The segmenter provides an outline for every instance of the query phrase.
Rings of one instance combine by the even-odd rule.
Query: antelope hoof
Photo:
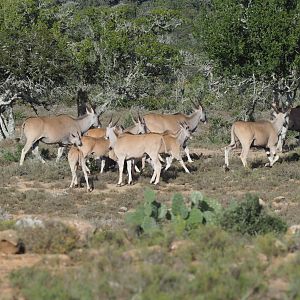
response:
[[[117,187],[121,187],[122,185],[122,183],[117,183]]]
[[[272,165],[270,163],[267,163],[266,162],[265,167],[270,167],[271,169]]]
[[[94,190],[92,188],[88,188],[87,191],[88,192],[92,192]]]
[[[223,168],[225,172],[228,172],[230,170],[228,166],[227,165],[223,165]]]

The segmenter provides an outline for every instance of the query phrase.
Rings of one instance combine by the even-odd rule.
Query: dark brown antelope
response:
[[[65,146],[69,144],[75,143],[71,140],[72,136],[84,133],[92,126],[98,126],[98,116],[91,107],[91,109],[87,109],[87,114],[78,118],[74,118],[68,115],[60,115],[56,116],[32,117],[28,118],[22,125],[22,131],[26,138],[26,143],[22,151],[20,161],[20,165],[23,165],[24,159],[26,154],[31,148],[34,155],[44,163],[46,163],[39,154],[38,147],[39,142],[41,141],[47,144],[59,144],[57,160],[58,161],[62,154]]]
[[[163,114],[151,113],[144,116],[145,123],[150,132],[157,133],[163,133],[167,131],[172,132],[170,133],[176,134],[180,128],[180,123],[187,123],[192,133],[195,132],[200,122],[206,123],[207,119],[206,120],[206,115],[202,106],[200,103],[197,104],[192,101],[194,107],[194,111],[192,114],[188,115],[182,113],[170,114]],[[189,152],[189,150],[186,144],[184,144],[183,147],[186,154],[189,162],[192,162]]]
[[[237,147],[237,144],[239,141],[242,147],[242,151],[240,157],[244,166],[247,167],[247,163],[246,159],[251,146],[260,147],[265,148],[269,161],[269,163],[265,165],[272,167],[275,162],[280,158],[276,153],[277,151],[277,144],[283,127],[288,121],[289,114],[289,110],[283,113],[276,110],[274,113],[274,120],[265,120],[253,122],[238,121],[233,123],[231,130],[231,142],[229,146],[225,147],[225,168],[228,169],[229,163],[229,159],[228,159],[230,150],[231,150]]]

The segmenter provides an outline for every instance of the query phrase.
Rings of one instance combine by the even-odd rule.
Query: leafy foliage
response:
[[[279,76],[285,76],[290,72],[290,68],[298,65],[300,57],[298,52],[299,22],[299,4],[295,1],[278,0],[258,1],[254,1],[214,0],[211,6],[204,6],[204,9],[199,17],[198,22],[203,40],[206,46],[207,53],[214,59],[218,61],[223,71],[244,76],[255,74],[259,76],[270,76],[274,73]]]
[[[282,220],[279,217],[270,215],[266,212],[260,204],[258,196],[247,194],[245,200],[239,203],[233,203],[229,208],[225,210],[221,220],[221,224],[225,229],[234,230],[242,233],[251,235],[264,234],[270,232],[277,232],[275,233],[285,232],[287,229],[287,224]]]

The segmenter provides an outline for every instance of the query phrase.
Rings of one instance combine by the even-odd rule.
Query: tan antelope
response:
[[[35,117],[31,117],[25,120],[22,126],[22,132],[26,138],[26,143],[21,153],[20,164],[22,167],[26,153],[32,148],[32,153],[44,163],[46,163],[39,154],[38,147],[39,142],[41,141],[47,144],[59,144],[57,160],[59,160],[63,152],[65,146],[73,143],[70,138],[73,135],[81,134],[87,131],[92,126],[98,126],[98,115],[92,108],[88,109],[86,115],[76,118],[66,115]]]
[[[199,102],[197,106],[197,104],[192,101],[194,107],[194,111],[192,114],[188,115],[182,113],[170,114],[163,114],[151,113],[144,116],[145,123],[150,132],[157,133],[164,133],[165,131],[169,131],[174,134],[180,129],[180,123],[186,122],[188,125],[192,133],[196,131],[200,121],[206,124],[207,118],[206,120],[206,115],[203,108]],[[189,152],[189,150],[186,144],[184,144],[183,147],[186,154],[189,162],[192,162]]]
[[[137,121],[134,119],[132,115],[131,115],[134,125],[128,128],[124,129],[120,126],[116,127],[117,122],[118,124],[119,118],[113,125],[112,122],[112,115],[111,117],[108,126],[116,128],[119,134],[142,134],[147,132],[148,131],[145,125],[143,118],[138,117]],[[97,138],[102,138],[106,137],[106,128],[94,128],[88,130],[85,135],[86,136]],[[106,156],[100,158],[101,162],[101,169],[100,173],[104,173],[103,172],[106,162]],[[135,166],[137,173],[141,171]]]
[[[86,183],[87,191],[91,191],[88,180],[88,173],[90,173],[90,171],[86,165],[84,157],[82,151],[77,147],[72,146],[68,153],[68,160],[69,164],[72,174],[72,180],[70,185],[70,189],[71,188],[78,185],[78,181],[77,172],[79,166],[81,166],[83,171]]]
[[[125,160],[127,162],[128,184],[131,184],[132,180],[132,171],[131,173],[132,160],[138,158],[142,158],[144,154],[148,154],[153,163],[154,171],[150,183],[158,184],[159,183],[161,168],[161,164],[158,157],[160,148],[164,143],[163,139],[161,135],[152,133],[135,135],[131,134],[127,134],[117,135],[115,131],[109,126],[107,129],[107,135],[110,141],[110,145],[112,148],[115,156],[116,156],[119,167],[119,180],[117,185],[121,186],[122,182],[122,178]]]
[[[162,134],[165,144],[165,148],[164,146],[160,149],[159,153],[162,154],[167,154],[166,160],[167,164],[165,168],[166,171],[171,165],[174,158],[179,161],[181,165],[184,169],[186,173],[190,173],[190,172],[186,166],[182,158],[181,151],[183,146],[190,137],[191,139],[191,133],[189,129],[189,127],[187,123],[180,123],[180,128],[177,132],[176,134],[172,134],[171,132],[167,131]],[[145,162],[146,158],[143,158],[142,163],[142,168],[143,170],[145,166]],[[151,161],[147,160],[147,161],[151,163]]]
[[[70,188],[78,184],[77,173],[78,167],[81,166],[83,171],[84,175],[86,181],[87,191],[91,191],[88,180],[88,176],[87,173],[91,173],[86,165],[86,159],[89,155],[93,155],[97,159],[101,159],[101,169],[100,173],[103,173],[103,171],[105,164],[104,156],[109,156],[110,148],[110,144],[109,140],[105,137],[96,138],[89,136],[84,136],[81,138],[82,144],[81,146],[72,146],[68,153],[68,160],[72,175],[72,180],[70,186]],[[115,124],[110,123],[110,125],[119,135],[122,131],[122,128],[116,126],[117,121]]]
[[[87,187],[87,191],[91,191],[88,181],[87,172],[89,171],[86,165],[86,158],[91,154],[97,159],[101,159],[101,168],[100,173],[104,173],[103,172],[105,165],[105,158],[108,157],[116,161],[117,159],[114,155],[110,150],[110,143],[106,136],[104,137],[97,138],[89,136],[83,136],[81,140],[83,145],[79,147],[72,146],[68,154],[68,160],[69,164],[72,174],[72,179],[70,187],[71,188],[75,185],[77,185],[77,174],[78,166],[82,166],[82,168],[85,178]],[[123,130],[120,126],[116,126],[117,120],[113,125],[110,120],[109,126],[119,135],[123,134]],[[141,126],[138,127],[137,134],[141,133],[145,133],[145,128]],[[128,132],[124,134],[129,134]]]
[[[242,147],[242,151],[240,157],[244,166],[247,167],[247,163],[246,159],[251,146],[260,147],[265,148],[269,161],[266,165],[272,167],[275,162],[280,158],[276,153],[277,151],[277,144],[283,128],[285,124],[288,124],[289,110],[285,112],[280,112],[276,110],[273,114],[275,119],[271,120],[264,120],[252,122],[238,121],[233,123],[231,130],[231,143],[225,149],[225,168],[228,169],[229,165],[229,151],[237,147],[237,144],[239,141]]]

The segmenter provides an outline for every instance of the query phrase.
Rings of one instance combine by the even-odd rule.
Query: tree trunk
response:
[[[82,90],[82,88],[80,88],[77,92],[77,98],[76,96],[77,104],[77,111],[78,117],[85,114],[86,113],[86,109],[88,101],[88,95],[87,91]]]
[[[12,104],[10,103],[9,105],[5,106],[1,106],[0,111],[0,140],[2,140],[8,138],[14,138],[15,136],[15,122],[13,112]]]

